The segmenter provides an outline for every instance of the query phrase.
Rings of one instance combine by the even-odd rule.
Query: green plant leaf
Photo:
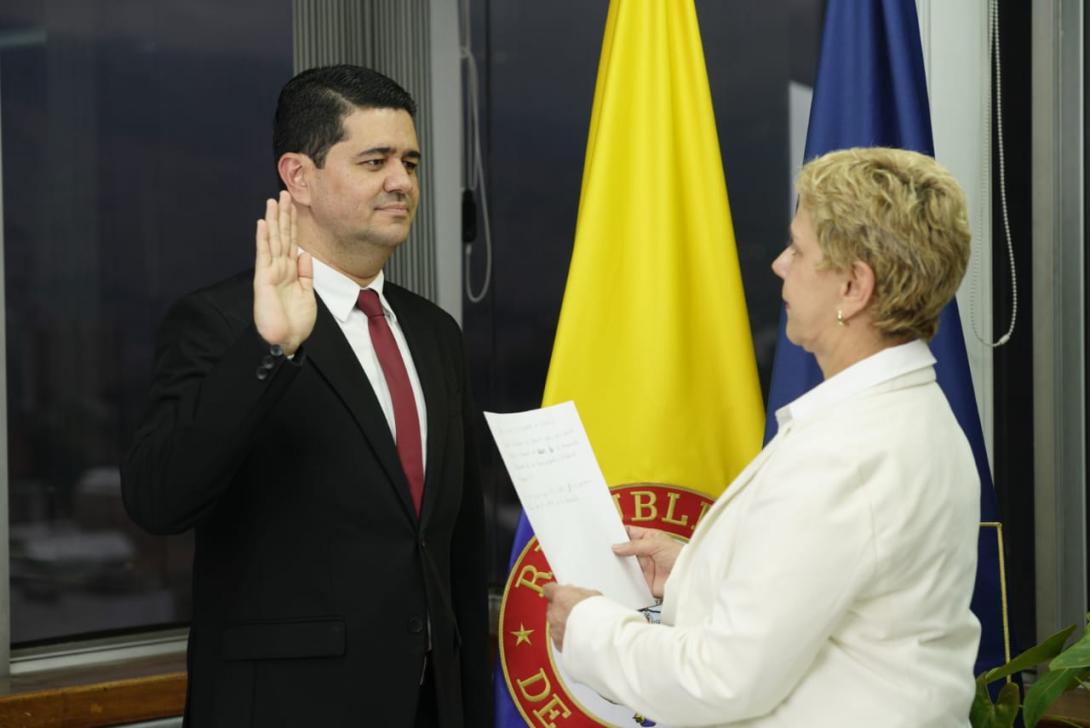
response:
[[[1009,728],[1013,725],[1019,709],[1019,689],[1017,684],[1011,682],[1004,685],[1000,690],[996,704],[996,725],[1005,728]]]
[[[1018,701],[1019,694],[1017,684],[1009,683],[1003,686],[998,695],[998,703],[993,704],[985,685],[978,682],[970,713],[970,721],[972,728],[1012,728],[1019,706]]]
[[[1041,676],[1027,691],[1023,707],[1023,718],[1027,728],[1034,728],[1045,712],[1060,695],[1077,683],[1080,676],[1078,670],[1072,669],[1061,669],[1048,672]]]
[[[976,690],[970,712],[970,721],[972,728],[994,728],[994,721],[996,709],[992,702],[991,698],[984,683],[978,681],[976,685]]]
[[[1079,640],[1063,651],[1050,662],[1050,668],[1054,669],[1081,668],[1090,668],[1090,629],[1088,629]]]
[[[979,677],[976,682],[986,685],[997,680],[1032,668],[1041,663],[1048,662],[1058,655],[1062,650],[1067,639],[1075,629],[1075,625],[1071,625],[1049,637],[1040,643],[1023,652],[1004,665],[991,669]]]

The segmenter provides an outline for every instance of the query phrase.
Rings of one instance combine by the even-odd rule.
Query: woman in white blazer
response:
[[[788,246],[772,266],[783,282],[787,338],[815,355],[826,381],[777,412],[778,433],[709,510],[684,548],[661,532],[630,528],[631,543],[617,546],[617,553],[638,555],[654,594],[662,598],[662,624],[650,624],[640,615],[586,589],[552,584],[547,588],[549,625],[564,671],[606,697],[666,725],[807,728],[962,728],[967,725],[980,627],[969,607],[975,575],[980,485],[970,447],[935,379],[928,341],[937,329],[939,313],[955,294],[968,262],[970,237],[963,194],[952,176],[928,156],[878,147],[834,152],[807,163],[798,180],[799,203]]]

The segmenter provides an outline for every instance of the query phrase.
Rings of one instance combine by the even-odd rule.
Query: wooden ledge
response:
[[[123,660],[119,662],[43,671],[0,679],[0,726],[15,728],[94,728],[181,715],[184,707],[186,683],[184,654]]]
[[[0,679],[0,726],[7,728],[95,728],[132,722],[179,716],[183,712],[186,689],[185,654],[168,655],[133,659],[96,665],[43,671]],[[1069,728],[1071,724],[1090,728],[1090,691],[1074,690],[1060,697],[1038,724],[1041,728]]]
[[[1060,696],[1037,725],[1041,728],[1070,728],[1071,724],[1090,728],[1090,694],[1086,690],[1076,689],[1068,692]],[[1068,722],[1059,722],[1059,717]]]

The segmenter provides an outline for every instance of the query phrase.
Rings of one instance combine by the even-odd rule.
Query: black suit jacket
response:
[[[252,274],[244,274],[186,297],[173,307],[160,329],[150,406],[122,468],[123,496],[131,517],[148,531],[164,534],[195,528],[194,610],[189,643],[188,726],[261,726],[412,726],[425,652],[429,650],[443,727],[481,728],[488,725],[487,611],[482,500],[471,438],[473,421],[459,328],[450,317],[428,301],[388,282],[383,292],[398,317],[419,376],[427,410],[426,474],[421,516],[416,517],[391,432],[366,377],[337,324],[319,298],[316,326],[293,360],[272,357],[252,324]]]

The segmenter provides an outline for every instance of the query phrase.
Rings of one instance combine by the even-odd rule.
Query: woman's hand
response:
[[[617,544],[612,547],[614,553],[623,556],[636,555],[652,595],[658,598],[662,598],[665,583],[684,545],[663,531],[635,526],[625,526],[630,539],[627,543]]]
[[[544,585],[544,595],[549,603],[546,615],[548,627],[555,646],[557,650],[562,650],[566,623],[571,611],[576,604],[592,596],[600,595],[600,592],[578,587],[562,585],[552,582]]]

